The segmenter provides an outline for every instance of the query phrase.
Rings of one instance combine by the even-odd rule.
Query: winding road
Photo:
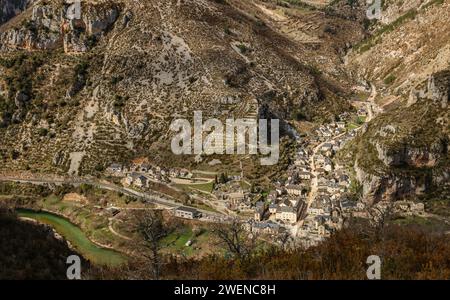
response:
[[[376,98],[378,94],[377,90],[374,84],[372,82],[371,85],[371,94],[367,100],[366,103],[367,108],[368,112],[368,118],[366,119],[366,123],[370,122],[374,117],[382,111],[382,110],[375,102]]]
[[[29,178],[24,178],[4,176],[0,176],[0,181],[12,182],[27,183],[40,185],[45,184],[53,184],[60,185],[64,184],[73,185],[78,185],[85,184],[94,186],[98,188],[122,193],[129,196],[134,197],[141,198],[147,201],[147,202],[155,204],[163,208],[172,209],[182,206],[183,205],[175,201],[163,198],[157,195],[144,193],[128,188],[123,187],[110,183],[99,182],[89,179],[76,178],[56,179],[49,175],[49,177]],[[209,211],[196,208],[199,211],[205,216],[222,217],[223,215]],[[120,209],[132,209],[130,208],[117,208]]]

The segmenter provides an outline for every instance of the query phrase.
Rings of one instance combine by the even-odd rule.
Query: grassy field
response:
[[[210,183],[194,184],[176,184],[177,187],[182,189],[184,190],[188,189],[192,189],[201,191],[209,193],[211,193],[214,187],[214,182],[208,182]]]
[[[218,211],[211,207],[203,203],[193,203],[195,204],[190,204],[190,206],[200,209],[213,212],[216,213],[218,213]]]
[[[188,256],[192,255],[193,251],[192,246],[187,247],[186,244],[193,237],[193,233],[191,227],[183,227],[182,229],[178,229],[173,232],[163,239],[162,243],[167,250],[175,252],[181,252]]]
[[[352,130],[360,127],[359,125],[352,123],[348,123],[347,126],[347,130]]]
[[[212,182],[208,183],[195,185],[191,185],[190,187],[196,189],[210,193],[211,193],[214,187],[214,182]]]
[[[350,123],[349,121],[346,126],[347,130],[352,130],[358,128],[363,124],[366,122],[367,117],[362,116],[358,116],[354,118],[353,119]]]
[[[200,172],[197,172],[193,171],[193,178],[206,178],[213,179],[217,176],[216,174],[212,174]]]
[[[162,242],[164,246],[163,248],[166,252],[171,253],[175,253],[182,254],[188,256],[200,256],[207,252],[213,251],[212,249],[214,248],[211,243],[211,234],[209,229],[202,228],[195,234],[191,226],[185,226],[178,228],[164,238]],[[192,241],[192,246],[186,246],[186,243],[190,240]]]

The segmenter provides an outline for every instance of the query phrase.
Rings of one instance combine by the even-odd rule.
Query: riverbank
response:
[[[92,263],[102,265],[116,266],[125,263],[127,259],[125,255],[117,251],[97,245],[86,236],[80,228],[65,218],[56,214],[44,211],[39,211],[39,212],[27,209],[18,209],[17,211],[18,217],[23,218],[32,219],[36,221],[50,226],[59,234],[69,241],[74,248],[87,259],[91,261]]]

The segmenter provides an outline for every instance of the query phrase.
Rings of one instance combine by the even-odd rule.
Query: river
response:
[[[126,256],[114,250],[101,247],[89,240],[82,230],[77,226],[65,218],[58,215],[42,211],[39,212],[26,209],[18,209],[17,211],[18,217],[22,217],[32,219],[50,226],[58,233],[71,243],[72,246],[84,257],[89,260],[94,264],[103,265],[116,266],[126,262]]]

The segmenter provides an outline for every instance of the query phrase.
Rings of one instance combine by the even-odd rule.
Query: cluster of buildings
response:
[[[275,183],[275,189],[268,194],[267,199],[269,206],[269,212],[268,219],[286,224],[293,225],[303,218],[306,212],[307,203],[307,198],[310,191],[310,187],[313,176],[310,164],[311,152],[307,150],[308,143],[303,141],[296,153],[293,164],[288,168],[287,175],[287,179],[283,183],[279,181]]]
[[[250,221],[244,223],[244,225],[243,225],[246,230],[255,234],[276,236],[286,231],[286,228],[282,226],[278,223],[271,221],[260,222],[252,220],[248,220]]]
[[[289,169],[287,173],[288,179],[282,182],[278,180],[275,184],[275,189],[271,191],[265,196],[258,194],[253,194],[249,192],[245,192],[236,185],[236,190],[220,195],[222,200],[227,201],[227,205],[229,209],[243,213],[248,213],[251,217],[249,221],[245,223],[249,231],[260,234],[276,235],[285,231],[287,227],[295,226],[305,216],[307,205],[306,201],[310,188],[310,182],[313,176],[310,169],[310,153],[303,148],[296,153],[296,157],[294,163]]]
[[[247,213],[251,212],[254,205],[259,199],[260,197],[251,193],[250,186],[246,187],[242,185],[242,175],[225,175],[224,181],[218,180],[220,181],[216,184],[214,193],[218,200],[222,202],[223,206],[232,211],[242,213]]]
[[[368,113],[367,109],[364,107],[362,107],[358,109],[357,113],[358,117],[367,117]]]
[[[139,188],[143,188],[147,187],[150,181],[161,183],[168,183],[171,181],[170,178],[192,178],[192,174],[189,170],[185,169],[177,168],[163,168],[158,166],[154,166],[147,163],[132,164],[129,166],[124,166],[120,164],[114,163],[108,167],[106,171],[109,175],[123,178],[123,184],[127,186],[134,186]]]
[[[250,188],[244,189],[240,180],[230,180],[224,184],[218,184],[215,194],[219,200],[223,202],[228,209],[248,218],[249,220],[246,224],[248,230],[254,233],[275,234],[285,231],[287,226],[292,226],[302,219],[306,211],[306,198],[309,191],[309,183],[312,177],[309,167],[309,154],[303,150],[299,150],[297,164],[288,171],[289,177],[287,181],[283,183],[277,182],[275,189],[265,196],[260,193],[252,193]]]
[[[297,152],[294,160],[294,164],[290,166],[287,172],[287,179],[283,181],[278,181],[274,183],[275,187],[265,198],[258,199],[251,207],[253,211],[253,220],[249,221],[248,225],[250,231],[255,232],[269,234],[273,235],[281,233],[294,226],[305,217],[307,206],[307,197],[310,190],[311,179],[313,178],[310,167],[310,152],[302,147]]]
[[[342,227],[344,214],[341,205],[341,201],[342,199],[334,195],[328,194],[323,194],[316,196],[308,209],[306,217],[303,221],[302,225],[298,232],[298,236],[306,246],[312,246],[323,240],[324,238],[329,237],[332,232],[338,230]]]
[[[344,133],[346,130],[346,122],[344,121],[337,121],[339,122],[334,122],[324,125],[319,126],[314,132],[317,139],[317,141],[322,142],[327,140],[333,137],[334,136]]]
[[[340,121],[319,126],[316,130],[313,138],[297,141],[298,147],[293,162],[287,170],[286,177],[274,182],[274,189],[264,196],[259,193],[254,192],[250,186],[243,187],[243,174],[218,182],[217,178],[214,194],[221,206],[247,219],[244,226],[252,233],[271,235],[276,235],[284,232],[288,229],[296,233],[297,238],[307,246],[312,246],[329,236],[332,232],[341,229],[345,215],[365,209],[361,205],[348,199],[348,194],[351,183],[350,178],[343,167],[335,164],[333,160],[334,155],[342,148],[344,144],[356,135],[356,130],[347,131],[347,121],[351,116],[347,112],[339,117]],[[193,175],[189,170],[176,168],[170,169],[154,166],[144,163],[133,163],[130,167],[125,167],[118,164],[111,165],[107,171],[111,176],[122,177],[125,185],[143,188],[148,186],[149,181],[168,183],[174,178],[192,179]],[[181,206],[174,210],[174,216],[190,220],[209,217],[202,216],[201,212],[194,208]],[[422,208],[418,205],[407,203],[397,209],[407,212],[414,211],[420,212]],[[357,115],[367,115],[363,108],[359,110]]]
[[[242,190],[237,190],[239,191],[222,194],[222,200],[226,201],[226,207],[231,210],[233,211],[240,212],[246,212],[251,211],[252,207],[256,201],[253,202],[252,199],[251,195],[249,192],[245,192]]]
[[[254,218],[256,221],[269,220],[285,225],[295,225],[302,217],[305,213],[306,209],[306,200],[307,190],[301,186],[288,185],[285,187],[278,187],[276,191],[272,191],[268,194],[266,205],[263,207],[255,207]]]
[[[316,183],[314,197],[307,211],[306,216],[298,233],[305,245],[310,246],[314,245],[330,235],[333,231],[338,230],[342,227],[344,216],[358,209],[357,203],[353,202],[348,199],[348,193],[351,183],[350,177],[342,166],[334,164],[333,159],[334,155],[341,149],[343,145],[355,135],[355,131],[345,132],[346,122],[342,121],[323,126],[318,129],[319,139],[325,140],[318,148],[313,158],[316,178],[315,182]],[[346,118],[343,115],[341,119]]]

